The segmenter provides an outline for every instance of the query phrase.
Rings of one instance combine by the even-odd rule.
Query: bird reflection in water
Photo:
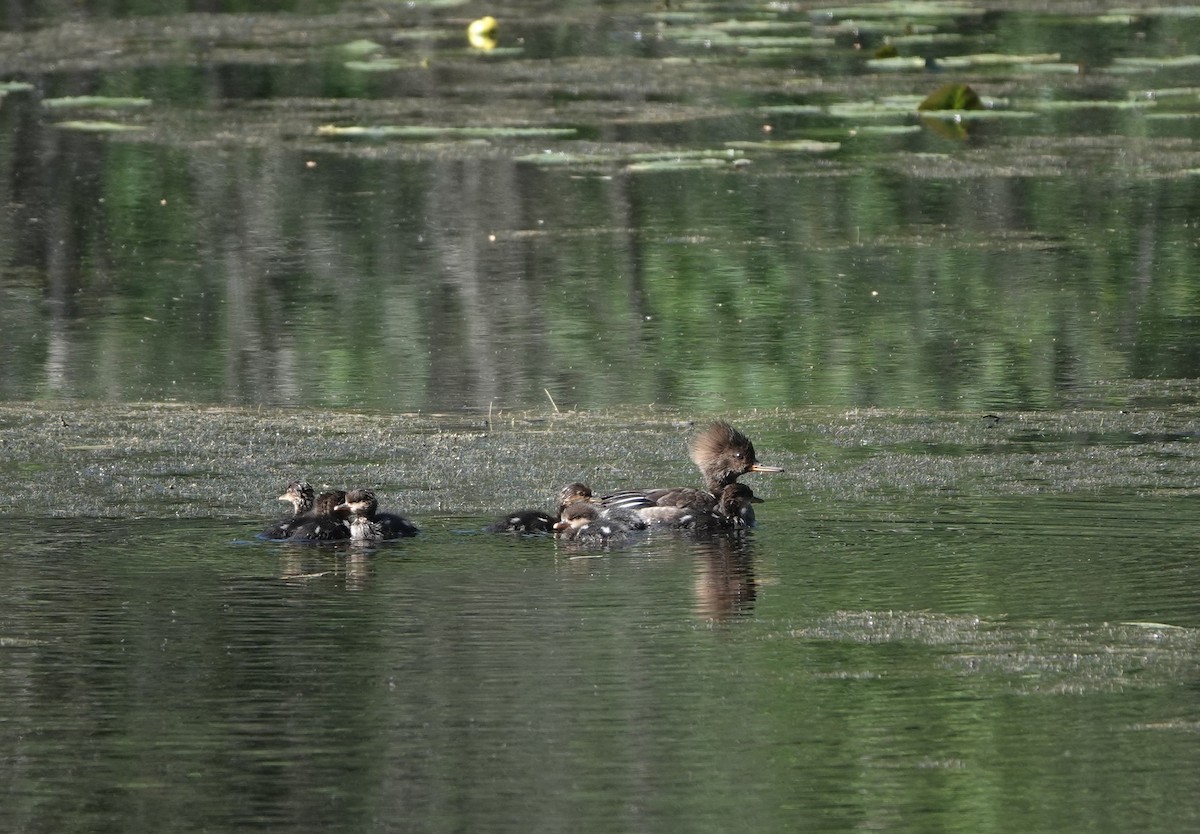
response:
[[[751,614],[756,600],[756,580],[753,568],[753,544],[749,534],[740,533],[720,533],[696,538],[694,570],[694,611],[699,618],[706,621],[722,622]]]
[[[346,590],[365,590],[373,580],[375,575],[374,553],[381,548],[375,542],[343,540],[320,547],[294,546],[286,547],[281,554],[278,575],[280,579],[289,582],[326,582],[343,583]]]

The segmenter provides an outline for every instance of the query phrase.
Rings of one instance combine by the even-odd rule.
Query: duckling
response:
[[[345,500],[346,492],[339,490],[320,493],[316,498],[312,511],[299,518],[287,538],[288,541],[332,541],[348,539],[350,535],[350,528],[341,505]]]
[[[416,536],[420,530],[407,519],[394,513],[378,512],[378,502],[375,494],[372,490],[360,489],[348,493],[337,509],[349,515],[350,539],[373,541]]]
[[[304,481],[293,481],[287,485],[285,492],[279,496],[276,500],[292,502],[293,508],[292,516],[280,520],[260,534],[260,538],[276,540],[287,539],[297,524],[301,522],[304,515],[312,511],[315,501],[315,493],[310,484]]]

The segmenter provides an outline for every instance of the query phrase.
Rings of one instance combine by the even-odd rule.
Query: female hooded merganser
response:
[[[592,490],[585,484],[574,482],[560,489],[558,509],[555,515],[532,509],[513,511],[485,528],[486,532],[506,532],[527,533],[550,532],[555,531],[555,524],[562,518],[564,510],[573,503],[592,501]]]
[[[703,508],[707,501],[702,505],[666,506],[656,505],[631,510],[652,529],[661,528],[704,530],[740,530],[755,525],[753,505],[764,501],[754,495],[751,489],[744,484],[734,483],[723,488],[713,503],[711,511]],[[702,497],[709,494],[701,493]]]
[[[554,526],[556,535],[564,540],[594,543],[608,543],[626,538],[632,531],[645,528],[645,523],[640,521],[632,512],[619,507],[603,508],[586,501],[576,501],[566,507],[560,520]]]
[[[291,517],[282,519],[260,534],[260,538],[279,540],[287,538],[304,515],[312,511],[315,501],[315,494],[311,485],[303,481],[293,481],[287,485],[285,492],[276,500],[292,502],[293,508],[293,513]]]
[[[752,442],[746,436],[725,421],[716,421],[695,437],[690,444],[689,456],[701,471],[705,483],[704,490],[683,487],[659,489],[621,491],[604,497],[601,503],[607,506],[617,506],[632,509],[659,507],[679,508],[706,513],[715,512],[724,488],[737,483],[739,477],[750,472],[781,473],[783,468],[759,464]]]
[[[340,508],[346,497],[346,492],[339,490],[321,493],[317,496],[312,511],[298,518],[288,537],[288,541],[331,541],[348,539],[350,535],[350,528],[344,513]]]
[[[337,509],[350,515],[350,539],[373,541],[415,536],[420,532],[408,519],[396,514],[377,511],[378,503],[375,493],[371,490],[359,489],[346,494],[344,501]]]

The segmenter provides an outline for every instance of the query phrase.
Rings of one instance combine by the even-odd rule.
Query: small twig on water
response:
[[[543,388],[544,391],[549,399],[554,410],[556,414],[561,413],[558,407],[548,389]]]

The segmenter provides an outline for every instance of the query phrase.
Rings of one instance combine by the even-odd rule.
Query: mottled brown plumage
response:
[[[753,445],[748,437],[724,421],[716,421],[699,433],[689,444],[689,457],[699,468],[705,484],[703,489],[683,487],[643,490],[625,490],[605,496],[601,503],[607,506],[621,507],[638,512],[651,524],[693,525],[703,516],[715,515],[731,519],[736,516],[753,522],[753,512],[749,504],[759,502],[746,487],[747,499],[741,490],[729,494],[728,513],[722,511],[719,505],[728,487],[736,485],[739,477],[750,472],[781,473],[781,468],[758,463]],[[663,511],[647,512],[650,508],[674,508],[686,512],[672,513]]]

